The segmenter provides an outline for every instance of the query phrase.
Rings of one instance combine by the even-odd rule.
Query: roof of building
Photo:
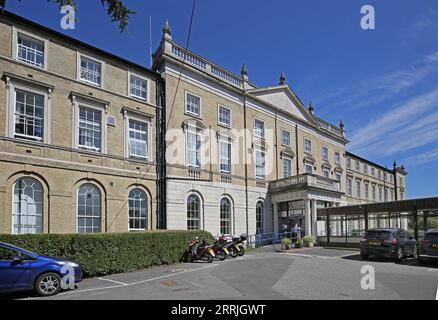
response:
[[[390,173],[394,172],[392,170],[385,167],[381,165],[364,158],[352,153],[348,151],[346,151],[346,155],[357,159],[363,162],[365,162],[373,166],[381,169],[389,173]]]
[[[87,50],[91,50],[98,54],[132,67],[142,71],[146,72],[155,77],[159,77],[158,73],[144,66],[131,61],[89,44],[72,37],[71,37],[47,27],[5,10],[0,10],[0,18],[5,17],[9,19],[14,20],[29,27],[36,29],[40,31],[69,42],[77,46],[82,47]]]

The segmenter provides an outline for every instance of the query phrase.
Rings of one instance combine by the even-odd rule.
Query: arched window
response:
[[[263,221],[264,205],[263,201],[258,201],[256,205],[256,233],[263,233]]]
[[[131,190],[128,197],[129,207],[129,230],[132,231],[139,230],[143,230],[147,228],[147,213],[148,209],[147,204],[147,197],[145,192],[142,189],[136,188]]]
[[[78,225],[77,229],[78,233],[96,233],[101,232],[101,194],[99,189],[95,185],[91,184],[84,184],[78,189],[77,211],[78,221]]]
[[[190,230],[196,230],[200,229],[200,200],[198,196],[194,194],[191,194],[187,199],[187,229]]]
[[[227,198],[222,198],[220,204],[220,233],[223,234],[231,234],[231,203],[229,199]]]
[[[41,184],[33,178],[25,177],[26,178],[21,178],[16,181],[13,187],[13,234],[23,234],[30,233],[34,234],[38,233],[42,233],[43,227],[43,189]]]

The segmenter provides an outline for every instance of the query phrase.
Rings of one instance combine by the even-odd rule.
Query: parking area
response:
[[[359,251],[344,249],[329,249],[314,247],[286,253],[274,252],[268,248],[262,249],[238,258],[214,262],[210,264],[203,262],[178,264],[167,266],[155,267],[141,271],[83,280],[76,290],[68,291],[47,299],[59,300],[90,299],[96,300],[117,299],[135,300],[140,299],[298,299],[422,299],[434,300],[437,298],[438,276],[438,264],[420,265],[413,259],[408,259],[399,264],[383,259],[360,260]],[[372,267],[375,275],[375,289],[364,290],[360,284],[363,277],[362,268],[366,265]],[[24,295],[16,298],[29,299],[41,299]]]

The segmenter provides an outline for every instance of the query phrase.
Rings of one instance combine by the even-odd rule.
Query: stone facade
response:
[[[13,233],[13,212],[19,216],[17,210],[28,215],[42,214],[42,233],[74,233],[78,231],[77,207],[79,186],[88,183],[100,191],[100,231],[115,232],[128,231],[128,195],[133,188],[140,188],[147,196],[147,229],[156,228],[156,163],[154,146],[155,134],[156,94],[156,74],[149,70],[15,16],[7,13],[0,16],[0,69],[3,82],[0,88],[0,205],[0,233]],[[17,92],[29,92],[44,97],[43,135],[40,139],[18,135]],[[95,151],[80,149],[78,139],[79,108],[83,105],[94,109],[100,118],[100,151]],[[127,125],[130,118],[148,123],[148,160],[128,157]],[[22,37],[44,44],[44,64],[39,66],[34,64],[31,55],[27,56],[28,61],[20,60],[17,40]],[[101,85],[95,85],[80,79],[79,70],[81,56],[91,57],[101,64]],[[132,73],[148,80],[148,100],[143,101],[130,95],[128,78]],[[42,191],[37,205],[31,195],[15,192],[21,178],[30,178]],[[27,114],[26,123],[30,126],[33,118]]]
[[[318,117],[312,105],[305,106],[281,74],[279,84],[271,87],[259,87],[249,81],[246,66],[239,76],[192,52],[187,52],[173,41],[168,24],[163,30],[163,38],[154,56],[153,71],[6,12],[0,16],[0,62],[3,84],[0,88],[0,164],[0,233],[42,232],[47,233],[71,233],[84,231],[82,224],[88,223],[86,232],[120,232],[160,228],[175,229],[201,228],[214,233],[254,233],[278,231],[299,222],[306,234],[317,233],[317,208],[380,201],[378,195],[373,199],[372,186],[387,188],[387,200],[406,198],[406,173],[402,166],[390,170],[348,152],[344,124],[334,125]],[[21,114],[21,98],[34,108],[31,114]],[[18,229],[21,219],[39,224],[39,228],[25,227]],[[356,181],[360,182],[361,193],[356,193]],[[44,105],[37,118],[36,110],[39,104]],[[360,170],[355,170],[355,160],[360,162]],[[41,118],[43,125],[37,126],[34,122]],[[364,172],[363,165],[368,165],[368,172]]]

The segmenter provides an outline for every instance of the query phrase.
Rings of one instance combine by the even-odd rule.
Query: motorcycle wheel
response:
[[[216,255],[220,261],[224,261],[226,258],[226,254],[224,250],[223,252],[222,248],[220,251],[219,249],[216,253]]]
[[[242,247],[240,247],[240,251],[241,250],[238,254],[238,256],[243,256],[245,253],[245,249],[242,245]]]
[[[212,255],[208,254],[206,255],[207,261],[208,263],[212,263],[214,258],[213,257]]]
[[[237,251],[236,249],[231,247],[230,249],[229,247],[229,253],[232,258],[236,258],[238,255]]]

